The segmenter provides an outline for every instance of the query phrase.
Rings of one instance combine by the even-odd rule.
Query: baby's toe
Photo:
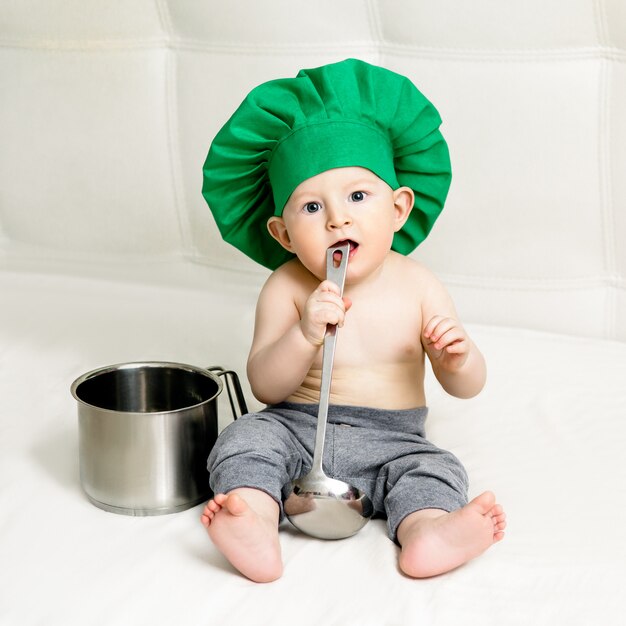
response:
[[[214,500],[210,500],[207,504],[206,506],[207,510],[213,513],[213,514],[216,513],[222,508],[220,504],[219,504]]]

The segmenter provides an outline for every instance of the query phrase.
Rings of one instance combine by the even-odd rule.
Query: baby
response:
[[[423,240],[443,206],[450,179],[448,151],[438,129],[440,121],[434,108],[406,78],[360,61],[351,60],[300,73],[296,79],[269,82],[254,90],[215,140],[205,166],[205,195],[225,238],[273,270],[260,295],[247,371],[254,396],[269,407],[241,418],[223,431],[208,460],[214,497],[205,507],[201,518],[213,543],[242,574],[255,581],[268,583],[283,573],[278,528],[290,482],[310,470],[321,375],[321,347],[328,324],[341,326],[332,381],[326,450],[333,449],[323,460],[327,474],[356,486],[368,495],[377,514],[387,518],[389,537],[400,545],[399,566],[409,576],[419,578],[445,573],[477,556],[503,537],[506,516],[490,491],[467,502],[467,476],[458,458],[425,440],[426,400],[424,390],[425,354],[441,386],[455,397],[468,398],[480,392],[487,376],[483,357],[462,326],[447,291],[429,270],[405,255]],[[335,284],[325,279],[326,250],[339,243],[350,242],[349,262],[343,298]],[[241,126],[265,136],[257,140],[256,152],[242,142]],[[250,216],[265,222],[270,238],[255,230]],[[266,171],[249,158],[262,152]],[[246,209],[229,209],[229,202]]]

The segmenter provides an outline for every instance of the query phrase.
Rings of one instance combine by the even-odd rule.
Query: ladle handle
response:
[[[323,474],[322,466],[331,384],[337,336],[337,325],[328,325],[323,345],[322,369],[317,426],[313,459],[312,464],[312,473],[318,473]],[[350,245],[346,244],[340,247],[328,249],[326,258],[327,278],[336,284],[340,290],[340,295],[343,295],[343,291],[347,269]],[[337,267],[335,267],[334,253],[341,252],[341,259]]]

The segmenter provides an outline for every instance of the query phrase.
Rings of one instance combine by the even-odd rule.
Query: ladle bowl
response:
[[[310,473],[291,482],[291,493],[284,503],[284,511],[290,522],[300,531],[311,536],[324,539],[341,539],[354,535],[368,522],[373,510],[370,500],[361,490],[343,481],[328,477],[322,469],[322,465],[333,365],[337,334],[337,326],[329,325],[324,340],[319,409],[312,467]],[[328,249],[326,259],[327,279],[336,283],[342,294],[346,275],[350,245],[346,245]],[[337,268],[335,264],[335,254],[341,252],[341,259]]]
[[[372,512],[372,505],[367,496],[360,490],[345,482],[328,477],[323,472],[318,476],[311,473],[292,483],[293,491],[284,503],[285,512],[292,524],[300,531],[310,536],[323,539],[342,539],[354,535],[368,522]]]

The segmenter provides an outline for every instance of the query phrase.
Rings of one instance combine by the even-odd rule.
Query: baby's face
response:
[[[271,218],[269,226],[272,233],[271,220],[282,221],[283,239],[276,237],[283,246],[297,255],[305,267],[321,280],[326,277],[325,262],[327,249],[340,242],[349,242],[351,246],[347,282],[361,282],[380,267],[391,247],[394,233],[403,226],[409,211],[399,210],[398,197],[412,205],[412,193],[404,187],[394,191],[382,180],[370,171],[359,167],[348,167],[328,170],[303,182],[295,189],[285,207],[282,218]]]

